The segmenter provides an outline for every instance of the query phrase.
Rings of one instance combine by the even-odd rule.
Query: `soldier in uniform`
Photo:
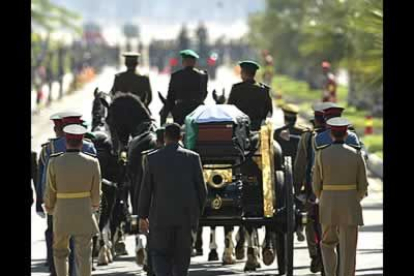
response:
[[[91,275],[92,265],[92,236],[99,231],[97,223],[93,211],[99,210],[101,187],[101,177],[99,163],[95,155],[81,152],[83,145],[82,139],[86,129],[78,124],[73,124],[66,126],[63,130],[65,133],[66,151],[50,155],[50,162],[47,167],[47,183],[44,201],[45,201],[45,208],[48,214],[53,215],[53,226],[54,230],[53,251],[54,260],[57,276],[68,276],[67,259],[70,253],[69,244],[69,240],[72,236],[76,249],[76,265],[80,275],[85,276]]]
[[[324,120],[327,121],[332,118],[339,117],[341,117],[342,113],[344,109],[345,108],[341,107],[334,103],[330,103],[329,106],[324,109]],[[316,135],[314,140],[315,142],[315,148],[318,149],[325,146],[330,144],[333,142],[330,133],[329,129],[327,129],[317,135]],[[358,137],[355,132],[351,131],[348,131],[348,134],[345,141],[346,144],[353,147],[357,149],[361,149],[362,145],[359,138]]]
[[[38,168],[37,153],[32,150],[31,153],[31,177],[32,183],[30,183],[31,196],[30,201],[30,205],[33,205],[34,199],[33,200],[34,195],[33,190],[33,186],[35,187],[37,187],[38,175]],[[32,184],[33,182],[33,185]]]
[[[149,228],[149,238],[148,245],[154,271],[157,276],[187,275],[190,262],[191,248],[191,232],[198,228],[199,218],[203,211],[208,189],[204,180],[202,166],[199,155],[191,151],[182,148],[179,144],[181,137],[179,124],[173,123],[165,127],[165,147],[148,154],[144,163],[144,175],[139,200],[138,216],[141,231],[147,233]]]
[[[39,215],[44,217],[44,213],[42,208],[44,193],[46,186],[46,178],[47,166],[50,156],[53,154],[66,151],[66,139],[63,132],[63,127],[72,124],[80,124],[81,122],[80,118],[82,114],[75,112],[61,112],[51,116],[51,120],[53,120],[55,125],[54,128],[56,135],[56,139],[51,139],[46,143],[42,145],[42,149],[40,154],[39,167],[39,177],[38,186],[36,190],[37,198],[36,209]],[[52,259],[53,227],[53,217],[49,214],[47,217],[47,228],[45,233],[48,256],[48,263],[52,276],[56,274],[54,264]],[[84,140],[82,150],[84,152],[91,153],[96,155],[96,150],[92,143]],[[71,276],[75,274],[74,265],[74,257],[73,253],[69,256]],[[73,243],[71,241],[71,247],[73,247]]]
[[[336,103],[337,99],[336,98],[336,94],[337,84],[335,79],[335,75],[330,71],[331,66],[329,62],[325,61],[323,62],[322,63],[322,69],[324,74],[323,89],[323,94],[322,101],[325,102],[332,102]]]
[[[298,147],[294,163],[294,185],[296,198],[300,201],[300,205],[308,214],[309,221],[305,227],[306,240],[311,261],[310,268],[311,272],[315,273],[320,271],[322,267],[322,262],[317,238],[316,234],[320,229],[317,217],[317,207],[315,202],[316,198],[312,191],[311,183],[312,181],[312,169],[314,162],[314,155],[313,138],[319,133],[325,131],[325,121],[323,115],[323,110],[328,107],[331,103],[318,103],[313,106],[314,113],[314,117],[312,120],[314,125],[313,129],[308,129],[302,134],[298,144]],[[304,239],[302,232],[302,229],[297,229],[298,240],[303,241]]]
[[[200,56],[192,50],[187,49],[180,52],[182,59],[182,64],[184,68],[175,72],[171,76],[167,98],[167,110],[171,112],[175,122],[181,125],[184,124],[185,117],[193,111],[200,105],[204,104],[207,94],[208,75],[206,71],[195,69],[196,61]]]
[[[306,129],[303,127],[296,124],[299,110],[298,106],[291,104],[286,104],[282,106],[282,110],[284,114],[284,120],[285,124],[282,128],[277,128],[274,132],[274,138],[280,145],[282,149],[283,156],[291,156],[293,161],[294,157],[295,158],[298,146],[299,141],[302,134]]]
[[[316,152],[316,157],[314,170],[312,187],[314,192],[320,203],[319,214],[322,231],[322,238],[321,245],[325,274],[327,276],[351,276],[355,275],[355,267],[358,226],[363,224],[362,210],[360,202],[365,196],[367,192],[368,182],[366,174],[366,168],[364,160],[359,151],[347,145],[345,141],[348,131],[349,121],[344,118],[334,118],[327,121],[333,143],[322,148]],[[339,274],[336,273],[337,259],[337,253],[339,253]],[[335,254],[335,248],[339,243],[339,251]]]
[[[270,87],[256,81],[255,79],[256,71],[261,67],[255,61],[241,61],[239,63],[241,70],[241,74],[242,82],[233,85],[229,96],[228,103],[234,105],[247,115],[248,115],[251,120],[251,130],[258,130],[265,119],[269,115],[271,116],[273,110],[271,97],[270,96]]]
[[[113,95],[118,92],[122,92],[125,93],[129,92],[136,95],[140,97],[141,101],[148,107],[152,100],[152,92],[150,84],[149,76],[140,75],[135,72],[138,64],[138,59],[141,54],[135,53],[126,53],[123,55],[125,58],[125,63],[127,70],[123,72],[116,74],[113,86],[111,90],[111,94]]]

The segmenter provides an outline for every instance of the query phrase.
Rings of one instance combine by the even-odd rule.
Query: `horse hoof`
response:
[[[106,252],[108,259],[109,263],[112,263],[113,261],[113,256],[111,250],[108,248]]]
[[[98,259],[97,262],[98,266],[102,266],[110,264],[109,263],[108,257],[106,253],[107,249],[106,245],[105,247],[104,245],[100,250],[98,255]]]
[[[228,253],[226,255],[226,251],[223,256],[222,264],[225,265],[231,265],[236,263],[236,261],[233,255],[234,254]]]
[[[136,263],[140,266],[144,266],[145,262],[145,249],[143,248],[141,248],[137,250],[136,255]]]
[[[216,250],[217,249],[212,249],[209,254],[208,257],[208,261],[218,261],[219,259],[218,254]]]
[[[255,271],[256,271],[257,267],[255,264],[249,264],[247,262],[244,268],[244,272]]]
[[[267,266],[271,265],[274,261],[275,257],[274,250],[270,248],[265,248],[262,253],[263,257],[263,263]]]
[[[239,246],[241,247],[236,247],[235,251],[236,255],[236,259],[239,260],[243,260],[245,257],[245,250],[243,246]]]
[[[115,245],[115,249],[116,255],[128,255],[128,252],[126,251],[126,247],[124,242],[120,242]]]
[[[203,256],[203,250],[201,248],[197,248],[196,251],[196,256]]]

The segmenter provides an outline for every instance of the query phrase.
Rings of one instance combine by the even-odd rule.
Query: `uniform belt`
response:
[[[322,190],[337,191],[355,190],[357,189],[357,185],[323,185]]]
[[[85,198],[90,197],[91,193],[89,192],[79,192],[77,193],[57,193],[57,198],[60,199],[68,199]]]

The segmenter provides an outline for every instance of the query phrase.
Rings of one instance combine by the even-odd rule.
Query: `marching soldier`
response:
[[[282,106],[282,110],[284,114],[284,119],[285,125],[282,127],[275,130],[274,134],[274,138],[280,145],[282,149],[283,156],[291,156],[294,160],[298,148],[298,144],[301,136],[303,132],[307,130],[307,129],[296,124],[299,110],[298,106],[291,104],[286,104]]]
[[[127,70],[123,72],[116,74],[113,86],[111,90],[111,94],[115,96],[115,93],[120,92],[126,93],[129,92],[138,96],[144,104],[148,107],[152,100],[152,92],[150,84],[149,76],[140,75],[135,72],[138,64],[139,64],[138,59],[141,54],[135,53],[126,53],[123,55],[125,58],[125,63]]]
[[[34,195],[33,190],[33,186],[35,187],[37,187],[38,175],[38,168],[37,153],[32,150],[31,153],[31,177],[32,183],[30,183],[31,196],[30,201],[30,205],[32,206],[34,202],[34,198],[33,200]],[[32,184],[33,182],[33,185]]]
[[[315,194],[319,201],[319,216],[322,229],[322,238],[321,245],[325,274],[327,276],[336,276],[337,256],[335,252],[335,248],[339,243],[339,272],[338,276],[351,276],[355,275],[355,266],[358,226],[363,224],[362,210],[360,202],[366,196],[368,184],[365,163],[360,151],[347,145],[345,141],[348,131],[349,121],[344,118],[334,118],[327,121],[333,143],[324,147],[317,151],[314,170],[312,187]]]
[[[324,109],[324,119],[326,122],[330,119],[332,118],[341,117],[342,113],[344,109],[345,108],[341,107],[334,103],[330,103],[327,108]],[[330,132],[328,129],[316,135],[316,136],[314,140],[315,142],[315,148],[318,149],[327,145],[329,145],[333,142],[331,136],[330,137]],[[361,143],[358,137],[355,132],[351,131],[348,131],[348,134],[345,141],[346,144],[353,147],[357,149],[361,149],[362,147]]]
[[[44,212],[42,207],[45,188],[46,190],[46,178],[47,166],[50,156],[53,154],[66,151],[66,139],[64,135],[63,128],[64,126],[72,124],[81,124],[81,114],[76,112],[61,112],[51,116],[51,120],[53,120],[55,125],[54,128],[56,135],[56,139],[51,139],[46,143],[42,145],[42,149],[40,154],[39,167],[39,177],[38,186],[36,190],[37,195],[36,210],[40,216],[44,217]],[[56,274],[52,257],[53,229],[53,217],[50,215],[47,216],[47,228],[45,233],[48,256],[48,263],[52,276]],[[96,155],[96,150],[92,143],[87,141],[83,141],[82,151],[94,154]],[[73,252],[69,258],[71,275],[74,275],[74,257]],[[74,245],[71,241],[71,247]]]
[[[92,236],[99,231],[98,226],[93,211],[98,211],[100,202],[101,182],[100,168],[98,160],[95,155],[81,152],[83,145],[82,138],[86,132],[85,128],[77,124],[73,124],[66,126],[63,130],[65,133],[66,151],[50,155],[50,162],[47,167],[47,183],[45,197],[45,208],[48,214],[53,215],[53,226],[54,230],[53,249],[54,260],[57,276],[68,276],[67,259],[70,253],[69,244],[69,239],[73,238],[76,248],[76,265],[80,275],[85,276],[91,275],[92,265]]]
[[[168,109],[172,114],[175,122],[181,125],[184,124],[185,117],[193,111],[200,105],[204,104],[207,94],[208,75],[206,71],[195,69],[196,61],[200,56],[192,50],[187,49],[180,52],[182,59],[182,64],[184,68],[178,71],[174,72],[171,76],[167,98]]]
[[[272,114],[273,109],[272,105],[272,101],[270,97],[270,87],[256,81],[255,79],[256,71],[261,67],[255,61],[241,61],[239,63],[241,70],[241,74],[242,82],[233,85],[229,96],[228,103],[234,105],[247,115],[248,115],[251,120],[251,128],[254,130],[258,130],[267,116]]]
[[[317,207],[315,202],[316,198],[312,191],[311,183],[312,181],[312,169],[314,162],[314,155],[313,138],[319,133],[325,131],[325,121],[323,115],[323,110],[329,106],[329,103],[318,103],[313,106],[314,114],[312,121],[314,125],[313,129],[308,129],[302,134],[298,144],[298,147],[294,163],[294,185],[296,197],[300,202],[305,211],[307,211],[310,222],[306,224],[305,229],[306,239],[311,260],[310,269],[312,273],[316,273],[320,271],[322,267],[322,262],[319,247],[316,236],[320,233],[319,224],[317,218]],[[302,229],[297,229],[298,240],[303,242],[304,238],[302,233]]]

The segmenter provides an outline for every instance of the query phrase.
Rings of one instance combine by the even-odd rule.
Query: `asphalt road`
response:
[[[376,276],[383,275],[383,182],[370,174],[369,181],[369,196],[363,202],[363,211],[365,226],[361,227],[358,238],[356,275]],[[32,149],[39,152],[41,146],[48,138],[53,137],[52,123],[49,119],[50,115],[56,112],[67,110],[73,110],[81,112],[85,120],[90,121],[94,87],[98,87],[103,91],[109,91],[112,85],[115,72],[115,68],[106,68],[95,80],[88,84],[81,90],[66,96],[60,102],[55,102],[49,107],[43,109],[38,113],[32,115]],[[235,265],[223,266],[220,261],[212,262],[207,262],[209,236],[210,230],[206,227],[203,233],[204,249],[204,255],[192,259],[189,275],[202,276],[243,275],[244,261],[238,261]],[[32,209],[31,234],[32,239],[31,244],[31,265],[32,275],[37,276],[49,275],[45,266],[46,250],[44,235],[46,221],[36,215],[34,205]],[[92,275],[118,276],[146,275],[135,263],[135,238],[131,235],[126,241],[129,255],[116,258],[114,262],[107,266],[98,267]],[[168,88],[169,75],[160,75],[151,71],[149,74],[154,95],[150,108],[153,115],[158,120],[158,113],[162,105],[155,92],[159,91],[165,96]],[[295,239],[294,275],[317,275],[311,273],[309,269],[310,262],[305,242],[299,242]],[[220,67],[217,76],[217,80],[209,82],[209,91],[216,89],[220,94],[223,88],[229,93],[232,84],[240,81],[230,68]],[[277,273],[277,266],[276,261],[270,266],[266,267],[263,263],[258,271],[248,275],[273,275]],[[224,246],[224,229],[219,227],[216,234],[219,255],[221,256]],[[281,125],[283,117],[281,111],[277,109],[272,120],[276,126]],[[209,94],[206,104],[215,104]],[[260,229],[259,234],[260,241],[264,236],[264,232]]]

